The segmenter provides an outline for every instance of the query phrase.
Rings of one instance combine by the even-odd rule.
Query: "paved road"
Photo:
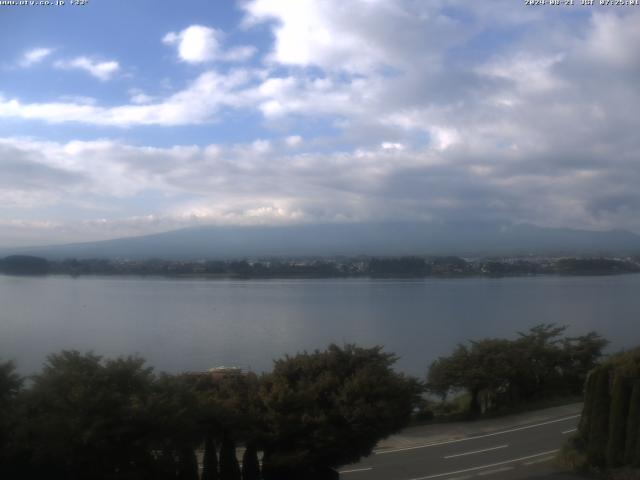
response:
[[[552,479],[573,478],[558,473],[553,461],[556,453],[571,432],[575,431],[580,415],[575,411],[559,410],[549,412],[563,415],[541,417],[531,414],[531,423],[523,422],[521,417],[513,424],[502,424],[492,432],[478,427],[479,432],[462,438],[444,439],[417,444],[380,449],[359,463],[341,469],[341,480],[426,480],[509,479]],[[429,427],[423,427],[426,432]]]

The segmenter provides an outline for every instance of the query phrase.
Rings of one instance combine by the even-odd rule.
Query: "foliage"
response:
[[[220,454],[220,474],[219,476],[220,480],[241,480],[241,471],[237,460],[235,443],[229,434],[227,432],[223,437]]]
[[[203,466],[201,480],[219,480],[218,469],[218,462],[215,443],[211,435],[206,435],[204,447]]]
[[[590,373],[586,386],[584,410],[578,432],[578,438],[583,451],[586,455],[587,466],[610,469],[622,466],[640,466],[640,388],[640,348],[633,350],[616,355]]]
[[[0,272],[12,275],[39,275],[49,273],[50,269],[50,264],[46,259],[38,257],[26,255],[12,255],[0,260]]]
[[[624,462],[627,465],[640,466],[640,380],[635,380],[633,384],[632,391],[629,401],[630,405],[627,423]]]
[[[588,371],[595,366],[607,341],[594,332],[578,337],[561,337],[567,328],[551,324],[542,324],[532,328],[514,340],[498,339],[486,339],[458,345],[450,356],[440,358],[431,364],[427,377],[429,390],[445,399],[450,392],[465,391],[470,395],[469,413],[474,415],[547,397],[580,393]]]
[[[0,446],[0,472],[3,478],[29,478],[113,480],[195,480],[199,477],[196,450],[205,445],[202,480],[254,480],[261,476],[257,450],[262,450],[267,469],[266,478],[276,470],[282,478],[302,472],[304,478],[334,478],[336,474],[330,467],[353,461],[369,453],[379,439],[396,431],[407,423],[421,389],[419,383],[391,370],[395,357],[382,352],[380,348],[364,349],[349,345],[342,348],[333,345],[325,352],[306,353],[276,361],[273,373],[260,377],[249,373],[219,378],[208,374],[155,375],[142,359],[135,357],[108,359],[89,353],[66,351],[49,356],[41,371],[24,390],[12,363],[0,364],[0,416],[2,431]],[[244,468],[241,473],[236,456],[235,439],[245,445]],[[219,462],[215,448],[215,441],[221,441]]]
[[[260,467],[257,452],[256,444],[252,442],[247,445],[245,451],[243,455],[242,468],[242,480],[260,480]]]
[[[391,367],[397,357],[383,352],[380,347],[366,349],[348,345],[342,348],[332,344],[326,351],[300,354],[276,361],[272,374],[265,378],[261,390],[265,411],[266,428],[264,470],[284,468],[298,470],[332,467],[354,462],[371,452],[378,440],[392,434],[407,424],[421,388],[417,382],[393,371]]]

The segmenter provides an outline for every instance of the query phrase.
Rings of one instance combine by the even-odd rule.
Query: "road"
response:
[[[570,433],[575,432],[580,414],[563,410],[549,411],[557,415],[528,423],[520,418],[518,422],[511,424],[500,423],[495,430],[479,429],[479,433],[472,433],[461,438],[443,439],[417,444],[380,449],[359,463],[342,468],[340,478],[346,480],[441,480],[496,479],[504,480],[538,478],[552,479],[573,478],[558,473],[553,461],[555,455]],[[535,420],[536,416],[532,415],[530,420]]]

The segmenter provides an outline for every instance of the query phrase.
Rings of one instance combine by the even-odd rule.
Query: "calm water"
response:
[[[515,332],[542,322],[554,322],[569,325],[571,334],[580,334],[595,329],[610,339],[615,349],[640,344],[640,275],[600,277],[549,277],[402,281],[349,279],[345,280],[264,280],[236,281],[117,277],[85,277],[75,279],[61,276],[36,278],[0,276],[0,358],[16,360],[24,374],[38,370],[47,354],[67,347],[109,355],[139,353],[158,369],[167,371],[200,370],[219,365],[247,366],[256,371],[269,370],[273,358],[305,349],[323,348],[331,342],[355,342],[364,346],[382,345],[401,356],[397,368],[422,377],[430,361],[449,352],[457,342],[489,336],[512,337]]]

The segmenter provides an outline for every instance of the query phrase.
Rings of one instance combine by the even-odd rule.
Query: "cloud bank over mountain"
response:
[[[123,42],[109,45],[92,36],[77,44],[73,27],[47,31],[42,19],[22,17],[13,22],[34,32],[31,45],[1,65],[0,120],[5,126],[0,143],[0,246],[107,239],[203,224],[264,225],[401,221],[504,221],[554,227],[640,230],[640,138],[637,134],[640,62],[640,10],[632,8],[530,8],[508,1],[473,3],[450,0],[429,2],[357,0],[353,2],[255,0],[215,6],[195,1],[198,19],[157,8],[146,21],[135,7],[122,31]],[[104,5],[85,11],[88,28],[112,13]],[[38,90],[32,81],[35,75],[52,75],[51,85]],[[125,42],[134,32],[141,41]]]

